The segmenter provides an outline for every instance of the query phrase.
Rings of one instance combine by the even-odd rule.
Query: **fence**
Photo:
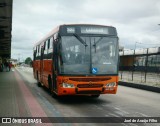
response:
[[[156,47],[154,48],[141,49],[131,50],[124,50],[120,52],[120,64],[119,71],[120,69],[119,76],[120,80],[123,81],[129,81],[133,83],[138,83],[145,84],[153,86],[157,86],[160,87],[160,47]]]
[[[153,86],[160,87],[160,72],[154,72],[154,73],[142,71],[120,71],[119,74],[119,80],[122,81],[135,83],[148,85]]]

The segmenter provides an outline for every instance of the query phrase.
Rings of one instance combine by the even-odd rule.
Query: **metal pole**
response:
[[[133,76],[134,72],[133,74],[134,68],[134,60],[135,56],[136,44],[139,42],[135,42],[135,46],[134,51],[133,58],[132,71],[132,82],[133,80]]]
[[[132,70],[132,80],[133,82],[133,77],[134,67],[134,63],[135,53],[135,49],[134,51],[133,59]]]
[[[121,81],[123,79],[123,75],[124,65],[120,66],[122,67],[121,70]],[[122,58],[124,58],[124,48],[123,50],[123,55],[121,57],[121,61],[120,61],[123,65],[122,61]]]
[[[147,49],[147,53],[145,66],[145,84],[146,82],[147,71],[148,59],[148,47]]]

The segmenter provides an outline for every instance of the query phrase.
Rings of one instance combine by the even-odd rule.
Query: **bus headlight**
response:
[[[62,87],[65,88],[74,88],[75,87],[74,84],[62,83]]]
[[[114,87],[116,84],[116,82],[112,82],[105,85],[109,87]]]
[[[114,90],[115,85],[116,87],[116,82],[112,82],[107,84],[106,85],[106,90]]]

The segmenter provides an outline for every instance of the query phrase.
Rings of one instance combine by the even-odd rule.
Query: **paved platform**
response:
[[[26,116],[26,115],[30,116],[29,112],[27,111],[27,107],[26,107],[24,99],[21,91],[16,80],[14,72],[16,71],[11,71],[9,72],[0,72],[0,100],[1,98],[0,103],[0,117],[15,117]]]
[[[0,72],[0,117],[39,117],[47,117],[47,116],[43,109],[35,97],[32,93],[30,89],[28,88],[26,84],[23,80],[21,76],[18,72],[17,70],[13,69],[12,71],[8,72]],[[0,124],[0,125],[5,126],[26,126],[30,126],[30,124]],[[37,125],[40,126],[45,124],[39,124]],[[50,125],[48,124],[46,124],[46,125]]]

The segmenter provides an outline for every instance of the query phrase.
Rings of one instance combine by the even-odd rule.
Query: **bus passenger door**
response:
[[[58,71],[57,64],[58,60],[57,59],[57,53],[58,55],[57,50],[57,40],[54,40],[53,49],[54,47],[53,56],[53,90],[56,91],[57,91],[57,69]]]
[[[41,47],[41,51],[40,64],[40,80],[42,84],[43,82],[43,50],[44,50],[42,46]]]

